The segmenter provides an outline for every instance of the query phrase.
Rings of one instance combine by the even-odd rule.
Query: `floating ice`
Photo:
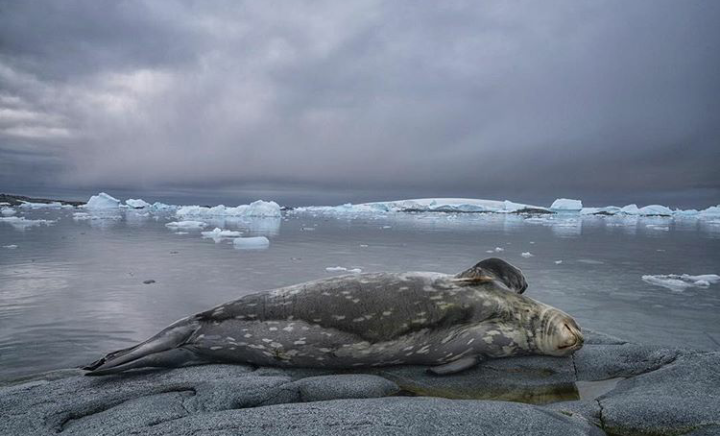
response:
[[[281,209],[279,205],[272,201],[267,202],[262,200],[258,200],[248,205],[240,205],[236,207],[228,207],[221,205],[213,207],[193,206],[183,206],[178,208],[176,212],[176,216],[183,217],[187,216],[194,217],[203,217],[207,218],[212,217],[281,217]]]
[[[522,255],[520,256],[527,258],[535,256],[529,252],[524,252],[520,254]]]
[[[150,206],[150,204],[141,199],[129,199],[125,201],[125,204],[130,207],[135,209],[139,209],[146,208]]]
[[[41,225],[50,225],[56,222],[54,220],[34,219],[28,219],[24,217],[19,217],[12,216],[8,217],[0,217],[0,222],[4,222],[13,225],[14,227],[21,228],[31,227]]]
[[[201,233],[204,238],[212,239],[216,242],[219,242],[224,239],[231,238],[239,237],[242,233],[238,231],[224,230],[216,227],[214,230],[210,231],[203,232]]]
[[[85,208],[89,210],[101,210],[114,209],[118,208],[121,201],[103,192],[102,192],[97,195],[91,197],[86,204]]]
[[[503,252],[504,250],[504,248],[500,247],[495,247],[494,251],[497,252]]]
[[[554,263],[559,265],[560,264],[564,263],[563,262],[562,260],[556,260]]]
[[[189,230],[198,230],[203,228],[207,226],[207,224],[203,222],[197,221],[192,221],[189,220],[185,221],[178,221],[166,223],[165,226],[174,230],[182,229]]]
[[[243,249],[260,249],[267,248],[270,243],[267,237],[261,236],[257,236],[255,237],[241,237],[233,239],[233,244],[236,248]]]
[[[720,205],[716,206],[713,206],[703,210],[699,212],[699,216],[702,218],[720,218]]]
[[[334,266],[336,267],[327,267],[324,269],[328,272],[345,272],[358,274],[362,272],[362,269],[358,268],[349,268],[338,266]]]
[[[554,201],[550,207],[551,210],[559,212],[578,212],[583,209],[582,202],[579,200],[560,198]]]
[[[18,206],[23,209],[61,209],[65,207],[62,203],[58,202],[42,203],[24,202]],[[70,208],[74,207],[71,205],[66,205]]]
[[[14,249],[18,248],[18,246],[14,244],[10,244],[12,245],[7,245],[3,246],[3,248],[10,249]]]
[[[17,213],[16,210],[11,207],[1,207],[0,210],[0,215],[5,216],[12,216],[16,214]]]
[[[676,292],[681,292],[688,288],[694,287],[699,288],[706,288],[713,284],[720,282],[720,276],[715,274],[695,275],[682,274],[682,275],[671,274],[669,275],[643,275],[642,280],[650,284],[667,288]]]
[[[92,218],[90,214],[83,212],[75,212],[77,213],[73,213],[73,219],[77,221],[86,220],[88,220]]]

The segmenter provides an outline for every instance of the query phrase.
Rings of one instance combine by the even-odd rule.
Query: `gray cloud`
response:
[[[321,192],[348,192],[347,198],[438,195],[548,199],[560,194],[599,199],[654,199],[661,194],[702,193],[702,201],[720,200],[720,28],[720,4],[713,1],[681,2],[676,1],[512,3],[443,2],[424,5],[410,2],[185,2],[9,2],[0,4],[0,186],[7,190],[46,185],[89,190],[99,187],[151,192],[165,189],[246,190],[259,186]]]

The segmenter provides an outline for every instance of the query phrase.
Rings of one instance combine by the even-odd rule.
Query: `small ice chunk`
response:
[[[49,225],[55,223],[55,220],[33,219],[28,219],[24,217],[8,216],[10,217],[0,217],[0,222],[8,223],[12,225],[17,228],[23,229],[29,227],[41,225]]]
[[[125,201],[125,204],[130,207],[136,209],[141,209],[145,208],[150,207],[150,204],[141,199],[129,199]]]
[[[92,218],[90,214],[83,212],[75,212],[77,213],[73,213],[73,220],[80,221],[84,220],[88,220]]]
[[[267,237],[263,236],[256,236],[254,237],[239,237],[234,239],[233,242],[234,247],[241,249],[260,249],[267,248],[270,243]]]
[[[12,245],[7,245],[3,246],[3,248],[10,249],[14,249],[18,248],[18,246],[14,244],[10,244]]]
[[[520,254],[522,255],[520,256],[527,258],[535,256],[529,252],[524,252]]]
[[[563,262],[562,260],[556,260],[554,263],[559,265],[560,264],[564,263]]]
[[[348,268],[340,266],[337,266],[333,267],[327,267],[324,269],[328,272],[345,272],[358,274],[363,272],[361,268]]]
[[[86,204],[85,208],[89,210],[97,210],[114,209],[118,208],[121,201],[103,192],[102,192],[97,195],[91,197]]]
[[[643,275],[642,280],[650,284],[667,288],[676,292],[681,292],[691,287],[704,288],[708,287],[712,284],[720,282],[720,276],[715,274],[695,275],[681,274],[683,275],[671,274],[669,275]]]
[[[228,238],[232,238],[239,237],[242,233],[238,231],[224,230],[216,227],[214,230],[210,231],[203,232],[201,233],[204,238],[209,238],[215,240],[216,243],[224,239]]]
[[[180,229],[189,230],[198,230],[203,228],[207,226],[207,224],[203,222],[197,221],[176,221],[170,222],[165,224],[165,226],[174,230]]]
[[[550,209],[554,211],[563,212],[578,212],[583,209],[581,201],[572,199],[559,198],[554,201],[551,206]]]
[[[497,252],[503,252],[504,250],[504,248],[500,247],[495,247],[494,251]]]
[[[4,207],[0,208],[0,214],[3,216],[12,216],[16,214],[16,210],[11,207]]]

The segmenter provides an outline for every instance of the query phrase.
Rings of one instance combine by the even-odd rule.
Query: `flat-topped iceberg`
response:
[[[236,207],[228,207],[221,205],[213,207],[193,206],[182,206],[177,209],[176,215],[180,217],[202,217],[206,218],[217,217],[281,217],[281,209],[279,205],[273,201],[267,201],[259,200],[247,205],[240,205]]]
[[[121,201],[103,192],[100,193],[91,197],[86,204],[85,208],[89,210],[102,210],[115,209],[119,208],[120,202]]]
[[[269,238],[262,236],[256,236],[254,237],[241,237],[233,239],[233,244],[235,248],[244,249],[263,249],[268,247],[270,243]]]
[[[554,201],[550,207],[551,210],[558,212],[580,212],[583,208],[582,202],[580,200],[560,198]]]

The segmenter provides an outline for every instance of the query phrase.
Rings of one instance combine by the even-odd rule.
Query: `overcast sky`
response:
[[[542,202],[561,196],[583,198],[588,203],[656,202],[699,207],[720,203],[720,1],[709,1],[424,2],[336,1],[248,2],[232,1],[160,2],[92,1],[0,1],[0,191],[21,193],[114,191],[149,196],[178,192],[241,198],[260,196],[289,203],[328,203],[405,197],[460,196]]]

